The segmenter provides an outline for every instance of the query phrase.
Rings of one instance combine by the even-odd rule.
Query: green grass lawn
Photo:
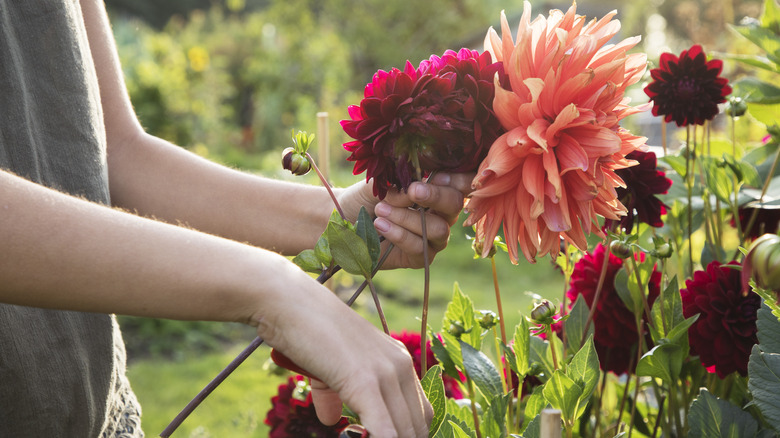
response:
[[[158,357],[131,360],[128,373],[143,408],[143,428],[148,437],[157,436],[190,400],[252,340],[244,331],[234,347],[227,350],[196,355],[187,351],[174,353],[175,360]],[[270,350],[262,346],[237,371],[221,384],[175,433],[173,437],[267,437],[268,430],[263,421],[278,387],[287,378],[271,375],[262,369]],[[431,294],[428,324],[436,331],[440,331],[444,311],[453,291],[453,285],[457,281],[462,291],[471,297],[477,309],[496,309],[490,260],[474,260],[469,242],[465,237],[466,229],[456,224],[449,247],[437,256],[431,268]],[[500,252],[496,257],[499,282],[509,337],[521,317],[528,314],[533,303],[529,291],[560,303],[564,289],[562,275],[554,269],[549,258],[540,259],[533,265],[523,261],[516,266],[509,263],[507,255]],[[391,331],[409,330],[419,331],[423,290],[423,270],[397,270],[380,272],[375,279]],[[356,310],[380,327],[372,299],[367,289],[356,304]],[[347,275],[335,279],[331,286],[350,296],[357,286],[357,280]],[[127,334],[128,342],[138,342]]]

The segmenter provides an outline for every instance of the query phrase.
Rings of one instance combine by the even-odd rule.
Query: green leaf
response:
[[[537,336],[531,336],[530,340],[529,359],[530,363],[537,363],[541,366],[543,374],[542,376],[538,376],[543,382],[548,380],[552,375],[555,369],[552,360],[552,356],[550,351],[548,342]]]
[[[326,231],[332,257],[335,263],[339,265],[347,272],[354,275],[362,275],[365,277],[370,277],[372,270],[372,264],[368,249],[365,242],[352,230],[346,226],[335,222],[329,222]]]
[[[455,379],[459,379],[459,375],[455,365],[449,352],[439,338],[439,337],[429,331],[429,337],[432,343],[431,348],[436,358],[444,369],[444,372]]]
[[[367,212],[364,206],[362,205],[355,225],[356,233],[366,243],[372,264],[372,272],[377,266],[380,255],[380,241],[379,236],[373,224],[373,221]]]
[[[530,428],[530,420],[536,418],[548,404],[543,395],[543,386],[536,386],[527,400],[524,412],[524,423],[526,428]]]
[[[738,33],[752,42],[764,51],[765,51],[770,60],[776,63],[780,62],[776,54],[780,51],[780,38],[777,37],[772,30],[764,27],[752,26],[735,26],[734,29]]]
[[[670,166],[678,175],[684,178],[686,174],[686,161],[684,157],[677,155],[678,156],[671,155],[667,155],[659,159],[664,162]]]
[[[636,368],[636,375],[658,378],[668,384],[676,380],[682,365],[682,349],[678,345],[671,343],[665,343],[654,347],[642,356]]]
[[[523,433],[523,438],[541,438],[541,414],[538,414],[534,417],[533,417],[526,428]]]
[[[629,310],[636,314],[637,310],[641,307],[641,297],[636,301],[632,290],[631,283],[633,283],[629,278],[628,272],[624,269],[620,269],[616,274],[614,280],[615,291]]]
[[[761,352],[760,344],[753,346],[748,365],[748,387],[753,396],[753,402],[761,411],[766,421],[776,432],[780,432],[780,354]]]
[[[577,401],[577,408],[575,413],[575,417],[580,417],[584,412],[586,406],[598,383],[600,375],[600,367],[598,358],[593,341],[593,337],[590,336],[583,347],[575,354],[566,370],[566,375],[580,387],[583,389]]]
[[[752,416],[735,405],[711,395],[706,389],[701,389],[699,395],[691,405],[688,417],[690,428],[688,438],[753,437],[758,433],[758,424]]]
[[[526,318],[521,318],[520,323],[516,326],[514,336],[514,346],[513,346],[515,358],[514,364],[515,364],[514,370],[518,373],[521,379],[528,373],[530,354],[530,329],[528,321]]]
[[[571,355],[575,355],[580,348],[580,343],[582,339],[589,313],[589,309],[586,303],[583,295],[579,295],[568,314],[568,318],[564,322],[567,352]],[[586,338],[590,336],[594,333],[594,329],[593,324],[590,324]]]
[[[674,343],[688,345],[687,334],[690,327],[695,323],[699,316],[699,313],[686,319],[680,323],[674,326],[674,328],[669,332],[667,336],[670,341]]]
[[[463,369],[463,365],[461,349],[459,343],[461,339],[478,350],[481,348],[481,331],[473,304],[470,298],[462,293],[457,282],[454,285],[454,290],[452,299],[448,305],[443,318],[441,334],[444,339],[444,345],[457,368]],[[448,332],[451,322],[456,322],[460,324],[466,332],[459,339]]]
[[[483,416],[481,424],[482,428],[482,436],[500,438],[506,437],[508,433],[507,428],[507,423],[506,418],[509,401],[514,395],[509,393],[502,396],[497,397],[493,399]]]
[[[583,394],[583,389],[578,385],[561,370],[557,370],[545,384],[542,391],[545,399],[554,409],[560,410],[563,421],[567,424],[571,424],[577,418],[576,414],[578,410],[578,401]]]
[[[503,390],[500,375],[495,366],[485,354],[480,351],[475,349],[466,342],[460,341],[464,367],[467,375],[475,384],[489,402],[503,394]]]
[[[437,365],[429,369],[421,381],[421,385],[427,398],[433,407],[434,414],[429,431],[429,437],[433,437],[436,433],[443,422],[447,412],[446,407],[446,398],[444,384],[442,378],[442,368]]]
[[[325,266],[330,266],[332,259],[326,233],[323,233],[318,240],[316,244],[314,249],[314,253],[318,260]]]
[[[734,88],[740,96],[745,96],[745,100],[749,103],[766,104],[776,104],[780,103],[780,88],[770,83],[766,82],[754,77],[746,77],[732,83]]]
[[[681,298],[677,277],[675,276],[670,281],[666,288],[662,292],[661,296],[655,301],[651,310],[651,315],[653,322],[652,327],[659,332],[654,335],[653,339],[657,344],[660,339],[665,338],[672,329],[685,320],[683,313]]]
[[[780,104],[763,104],[753,103],[748,106],[748,111],[752,117],[770,127],[778,123],[777,114],[780,114]]]
[[[293,263],[300,267],[303,270],[307,272],[319,273],[322,272],[323,267],[321,262],[315,254],[315,251],[311,249],[308,249],[303,251],[292,259]]]
[[[732,194],[734,193],[734,189],[733,174],[728,173],[725,167],[719,166],[717,161],[709,157],[701,157],[700,161],[705,173],[705,185],[719,200],[729,205],[733,204]]]
[[[471,438],[469,434],[468,434],[457,424],[451,421],[449,421],[449,423],[452,428],[453,435],[450,435],[454,438]]]
[[[780,320],[773,314],[770,308],[765,301],[758,311],[756,324],[758,329],[757,335],[761,350],[766,353],[780,353]]]

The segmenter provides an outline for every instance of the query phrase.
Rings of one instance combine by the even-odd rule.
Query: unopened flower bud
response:
[[[775,291],[780,291],[780,236],[772,234],[765,234],[755,240],[749,249],[746,257],[747,267],[743,266],[743,269],[751,270],[752,265],[752,272],[747,272],[748,275],[752,274],[752,277],[758,286],[764,289]]]
[[[480,326],[485,330],[491,329],[497,324],[499,319],[495,313],[489,310],[482,310],[481,312],[482,316],[479,321]]]
[[[475,258],[483,257],[483,255],[485,244],[484,240],[476,238],[472,242],[472,248],[475,253]],[[486,256],[483,258],[489,258],[493,257],[496,253],[496,249],[495,245],[491,245]]]
[[[632,250],[629,244],[619,240],[615,240],[610,243],[610,252],[617,257],[621,259],[626,259],[632,255]]]
[[[449,327],[447,331],[449,334],[458,338],[467,332],[461,321],[451,321]]]
[[[732,117],[740,117],[744,115],[747,110],[747,105],[745,101],[740,97],[732,96],[729,100],[727,108],[727,113]]]
[[[531,312],[530,317],[531,321],[536,324],[541,325],[548,325],[554,323],[554,317],[557,312],[557,310],[554,304],[548,300],[544,299],[535,306]]]
[[[287,147],[282,154],[282,162],[283,168],[290,171],[295,175],[301,176],[309,172],[311,168],[311,164],[306,156],[296,152],[293,147]]]
[[[660,238],[656,241],[654,241],[655,247],[651,252],[651,255],[657,258],[662,259],[671,257],[673,253],[673,249],[670,243]]]

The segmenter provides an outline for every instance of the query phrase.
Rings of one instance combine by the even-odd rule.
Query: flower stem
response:
[[[509,345],[507,343],[506,329],[505,326],[503,309],[502,308],[502,303],[500,294],[495,257],[490,257],[491,261],[492,272],[494,287],[495,294],[497,306],[501,336],[501,340],[505,345]]]
[[[686,173],[685,177],[686,181],[687,197],[687,214],[688,248],[689,274],[692,274],[694,270],[693,265],[692,229],[692,201],[693,179],[691,173],[692,165],[691,161],[695,146],[692,146],[690,141],[691,133],[691,128],[689,125],[686,129],[686,145],[687,149],[686,160]]]
[[[549,346],[551,353],[554,369],[555,370],[559,370],[558,364],[557,357],[552,329],[550,324],[545,324],[545,332],[548,338],[549,342]]]
[[[312,156],[307,152],[306,156],[320,179],[323,185],[327,190],[336,208],[340,215],[343,220],[347,220],[347,219],[329,183],[317,166]]]
[[[467,374],[467,384],[469,393],[470,403],[472,414],[474,420],[475,432],[477,438],[481,438],[479,418],[476,407],[475,397],[476,395],[473,382],[471,378]]]
[[[588,317],[585,324],[582,337],[580,344],[580,348],[583,347],[587,338],[587,334],[594,317],[595,312],[602,292],[608,267],[610,251],[610,237],[608,236],[604,244],[605,248],[604,261],[603,259],[601,270],[593,300],[590,306]]]
[[[371,292],[382,326],[385,333],[389,335],[389,331],[386,319],[380,303],[379,298],[372,280],[370,276],[365,279]],[[424,352],[426,350],[421,350]]]

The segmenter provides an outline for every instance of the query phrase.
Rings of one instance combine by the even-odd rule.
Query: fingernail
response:
[[[420,183],[413,186],[414,193],[414,197],[419,200],[426,200],[430,195],[430,188],[425,184]]]
[[[389,230],[391,225],[390,226],[390,222],[385,219],[381,218],[378,218],[374,220],[374,225],[378,232],[385,232]]]
[[[378,216],[386,217],[390,215],[392,209],[390,205],[384,202],[379,202],[375,207],[374,213]]]

